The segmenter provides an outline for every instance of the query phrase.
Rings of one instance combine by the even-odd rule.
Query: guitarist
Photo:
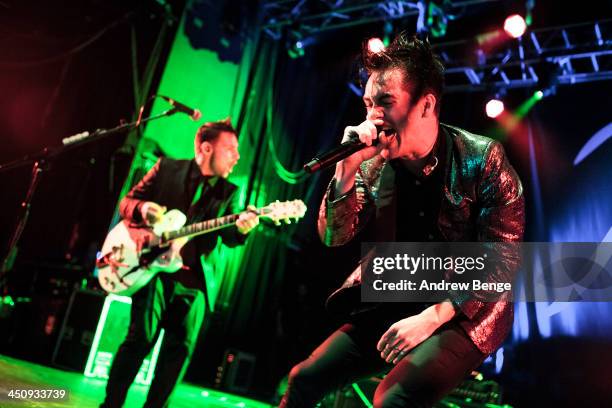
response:
[[[327,246],[340,246],[355,238],[365,242],[484,241],[516,242],[522,240],[524,224],[524,201],[520,181],[498,142],[440,123],[439,117],[444,68],[428,43],[401,33],[385,51],[374,54],[364,49],[364,60],[369,76],[363,99],[367,112],[365,122],[345,130],[345,140],[352,131],[368,146],[337,164],[335,175],[322,202],[318,222],[319,235]],[[357,302],[347,322],[326,340],[305,360],[291,369],[288,387],[280,406],[284,408],[312,407],[328,392],[361,379],[385,371],[389,372],[375,390],[373,407],[431,407],[458,384],[502,343],[512,326],[513,316],[512,299],[487,303],[476,298],[472,291],[464,296],[449,291],[447,299],[413,313],[409,304],[385,303],[368,311],[359,310],[367,306]],[[518,264],[511,254],[503,259],[504,266],[487,271],[492,281],[509,281]],[[341,292],[361,284],[359,267],[328,301],[328,309]]]
[[[181,380],[195,346],[205,311],[205,285],[200,256],[211,252],[215,248],[219,235],[225,245],[232,247],[244,243],[248,233],[260,222],[255,214],[246,212],[240,216],[235,227],[224,228],[215,233],[205,234],[190,240],[180,251],[185,267],[178,272],[157,274],[148,284],[133,295],[129,330],[113,361],[106,390],[106,398],[101,407],[121,407],[125,400],[128,390],[145,358],[156,341],[161,329],[165,328],[165,336],[152,383],[144,407],[166,407],[174,388]],[[237,187],[226,180],[239,159],[237,133],[228,119],[222,121],[206,123],[198,129],[194,140],[195,160],[175,160],[162,158],[127,195],[120,203],[120,212],[123,218],[133,223],[150,225],[158,221],[167,209],[178,209],[187,215],[187,222],[192,223],[236,213]]]

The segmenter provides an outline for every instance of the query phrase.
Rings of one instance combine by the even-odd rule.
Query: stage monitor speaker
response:
[[[128,334],[131,311],[131,298],[110,294],[105,297],[102,310],[97,319],[97,327],[84,371],[85,376],[91,378],[108,379],[109,374],[112,363],[120,346]],[[153,377],[164,336],[164,329],[161,329],[155,345],[148,355],[143,360],[134,382],[141,385],[150,385]]]

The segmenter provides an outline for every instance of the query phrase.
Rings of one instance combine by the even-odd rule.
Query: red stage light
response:
[[[504,110],[504,105],[502,101],[497,99],[491,99],[486,105],[486,112],[487,116],[491,118],[495,118],[502,114]]]
[[[370,38],[368,41],[368,48],[370,52],[375,53],[379,53],[385,50],[385,46],[383,42],[380,38]]]
[[[523,17],[517,14],[515,14],[506,18],[504,25],[504,29],[508,35],[514,38],[517,38],[521,36],[525,33],[527,25]]]

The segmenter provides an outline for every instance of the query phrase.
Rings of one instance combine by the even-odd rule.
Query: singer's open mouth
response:
[[[384,131],[386,136],[389,137],[395,137],[397,133],[395,129],[391,128],[384,128],[383,131]]]

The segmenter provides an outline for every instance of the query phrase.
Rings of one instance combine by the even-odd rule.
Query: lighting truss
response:
[[[489,91],[525,87],[536,87],[554,90],[554,86],[612,79],[612,19],[576,24],[529,31],[518,39],[509,40],[493,51],[485,52],[475,39],[464,40],[434,44],[437,53],[441,55],[447,68],[446,79],[446,92]],[[264,32],[276,40],[282,39],[284,30],[294,30],[304,37],[313,36],[321,32],[377,22],[393,20],[412,16],[416,17],[416,32],[420,32],[424,26],[426,18],[423,2],[355,0],[321,0],[317,1],[295,0],[271,0],[263,3]],[[451,17],[454,12],[460,14],[470,7],[488,3],[500,2],[498,0],[474,0],[470,1],[453,1],[446,11]]]
[[[531,31],[517,40],[512,40],[493,53],[484,53],[474,40],[459,41],[434,45],[435,51],[441,55],[447,68],[446,72],[447,92],[458,92],[527,87],[546,87],[612,79],[612,19],[602,21],[570,25]]]
[[[295,27],[299,27],[300,32],[306,36],[315,35],[321,32],[383,21],[395,20],[416,15],[416,32],[421,32],[426,24],[426,17],[425,2],[410,1],[334,0],[309,1],[303,0],[271,0],[263,3],[263,29],[268,35],[277,40],[281,38],[283,29]],[[443,10],[450,17],[455,12],[463,12],[466,8],[487,3],[496,3],[502,0],[466,0],[449,3],[448,10]]]

